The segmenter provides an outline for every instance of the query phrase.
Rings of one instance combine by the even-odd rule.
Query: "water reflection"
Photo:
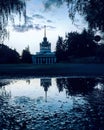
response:
[[[30,82],[31,82],[29,78],[28,80],[27,78],[26,83],[30,84]]]
[[[5,81],[4,79],[4,81],[0,80],[0,109],[4,103],[8,101],[11,97],[11,93],[6,91],[5,86],[11,83],[9,81]]]
[[[6,85],[10,84],[11,80],[9,81],[6,79],[0,79],[0,88]]]
[[[47,96],[48,88],[52,85],[51,82],[51,78],[41,78],[40,81],[40,87],[41,85],[44,89],[45,93],[45,100],[47,103]]]
[[[18,129],[22,129],[24,128],[28,130],[33,129],[45,130],[48,129],[52,130],[69,129],[78,130],[76,129],[85,130],[103,130],[104,128],[103,126],[104,122],[104,78],[34,78],[32,79],[22,79],[8,80],[8,84],[2,83],[6,81],[5,80],[1,80],[2,84],[0,88],[0,128],[5,129]],[[12,123],[11,125],[11,121],[12,119]]]
[[[57,80],[56,78],[57,85],[59,92],[63,91],[64,88],[66,90],[66,94],[69,95],[75,95],[79,94],[84,95],[88,93],[93,90],[94,86],[98,83],[98,80],[97,79],[89,78],[58,78]]]

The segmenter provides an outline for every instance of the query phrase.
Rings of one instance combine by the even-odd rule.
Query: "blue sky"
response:
[[[44,35],[44,31],[43,28],[45,24],[47,27],[47,37],[49,41],[50,43],[51,41],[52,51],[56,50],[55,49],[56,43],[58,36],[60,36],[64,37],[66,32],[67,33],[73,31],[77,31],[81,32],[83,28],[87,26],[87,23],[79,16],[77,16],[75,20],[76,21],[73,25],[68,15],[68,9],[66,4],[62,4],[62,5],[58,3],[56,5],[55,1],[56,2],[55,0],[50,0],[49,3],[45,3],[46,0],[28,0],[27,3],[27,12],[26,21],[27,19],[26,25],[24,24],[23,19],[20,21],[17,19],[18,17],[15,18],[15,25],[13,25],[7,28],[10,30],[10,36],[9,40],[8,40],[4,43],[8,45],[12,48],[15,48],[20,54],[24,48],[28,46],[30,47],[30,50],[32,54],[33,54],[39,51],[39,44],[42,40]],[[52,4],[54,6],[49,6]]]

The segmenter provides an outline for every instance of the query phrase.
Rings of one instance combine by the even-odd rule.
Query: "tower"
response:
[[[44,25],[44,29],[43,27],[44,31],[43,41],[40,43],[40,51],[35,53],[37,54],[36,55],[32,55],[32,58],[33,64],[51,64],[56,63],[56,57],[54,52],[51,52],[51,44],[52,43],[48,42],[46,34],[46,25]],[[45,89],[46,93],[46,98],[47,96],[47,92]]]
[[[50,44],[47,40],[46,33],[46,25],[44,25],[44,35],[42,43],[40,43],[40,53],[50,53],[51,51],[51,42]]]

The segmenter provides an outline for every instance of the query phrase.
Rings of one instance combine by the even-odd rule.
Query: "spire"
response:
[[[46,25],[44,25],[44,37],[46,37]]]

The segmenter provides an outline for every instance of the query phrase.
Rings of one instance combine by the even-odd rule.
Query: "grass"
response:
[[[3,76],[104,76],[104,64],[77,64],[63,63],[60,63],[56,64],[52,64],[48,65],[42,64],[42,65],[26,64],[0,64],[0,74],[1,78]]]

